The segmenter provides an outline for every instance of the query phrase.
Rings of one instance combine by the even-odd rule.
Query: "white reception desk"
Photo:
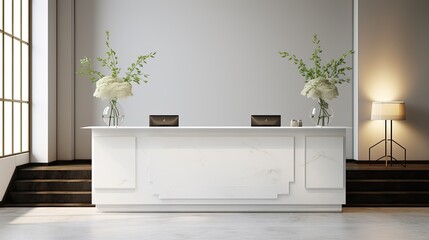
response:
[[[86,127],[92,130],[92,201],[100,211],[113,212],[129,212],[133,211],[148,212],[202,211],[265,212],[312,211],[340,212],[345,201],[345,136],[347,127],[186,127]]]

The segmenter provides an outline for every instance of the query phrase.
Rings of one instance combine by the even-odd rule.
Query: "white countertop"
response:
[[[170,129],[168,130],[177,129],[200,130],[209,130],[213,129],[226,130],[253,129],[257,130],[276,129],[300,130],[305,130],[326,129],[332,129],[330,130],[339,129],[351,129],[351,127],[343,126],[332,126],[318,127],[314,126],[292,127],[285,126],[279,127],[261,127],[239,126],[191,126],[169,127],[160,127],[138,126],[121,126],[117,127],[101,126],[88,126],[86,127],[82,127],[82,129],[106,129],[104,130],[112,129],[110,130],[119,129],[124,129],[122,130],[133,129]]]

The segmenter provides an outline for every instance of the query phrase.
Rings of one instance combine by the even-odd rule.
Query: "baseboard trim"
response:
[[[73,160],[56,160],[50,163],[50,165],[59,165],[76,164],[91,164],[92,162],[92,160],[90,159],[77,159]]]
[[[315,204],[290,205],[284,204],[135,204],[137,205],[129,204],[96,204],[97,210],[101,212],[113,213],[118,212],[153,212],[158,213],[165,212],[170,213],[183,212],[187,213],[196,212],[208,213],[206,212],[237,213],[245,212],[254,213],[261,212],[265,213],[270,212],[336,212],[342,212],[342,204],[321,205]]]
[[[76,164],[91,164],[92,162],[92,160],[90,159],[76,159],[74,160],[57,160],[47,163],[31,163],[23,165],[22,165],[23,167],[28,166],[48,166],[59,165]]]
[[[358,160],[354,159],[346,159],[346,163],[353,162],[358,162]]]

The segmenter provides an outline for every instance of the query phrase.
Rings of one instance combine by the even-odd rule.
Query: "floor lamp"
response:
[[[384,143],[384,156],[379,157],[376,161],[380,160],[384,158],[386,167],[387,167],[387,162],[389,158],[392,166],[393,162],[398,160],[393,157],[392,149],[393,143],[403,149],[404,153],[404,160],[403,166],[406,167],[406,149],[400,144],[393,139],[393,120],[406,120],[405,105],[404,101],[390,101],[388,102],[372,102],[371,120],[384,120],[385,122],[384,130],[385,134],[384,138],[369,148],[369,161],[371,161],[371,150],[378,145]],[[390,138],[387,138],[387,122],[390,121]],[[390,152],[388,153],[387,149],[388,141],[390,144]]]

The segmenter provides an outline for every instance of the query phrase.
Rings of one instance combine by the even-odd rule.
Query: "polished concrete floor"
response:
[[[0,208],[0,240],[51,240],[124,239],[128,240],[137,239],[157,240],[162,239],[196,239],[200,240],[255,239],[271,240],[276,239],[308,239],[329,240],[334,239],[361,240],[384,240],[412,240],[429,239],[429,208],[345,208],[343,213],[98,213],[95,208]]]

